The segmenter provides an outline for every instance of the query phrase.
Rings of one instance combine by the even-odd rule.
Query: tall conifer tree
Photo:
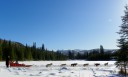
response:
[[[123,66],[125,69],[125,77],[126,75],[126,67],[128,63],[128,6],[125,6],[125,12],[124,10],[125,15],[123,16],[122,17],[122,23],[120,27],[120,29],[118,33],[120,35],[120,39],[118,39],[118,47],[120,48],[117,56],[117,62],[118,64],[122,64],[123,62]]]
[[[103,54],[104,54],[104,49],[102,45],[100,45],[100,53]]]

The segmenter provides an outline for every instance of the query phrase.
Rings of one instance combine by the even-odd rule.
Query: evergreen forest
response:
[[[0,59],[1,61],[5,60],[7,56],[10,56],[10,59],[16,61],[14,60],[25,61],[31,61],[46,60],[55,60],[53,61],[60,60],[77,60],[75,59],[80,60],[102,60],[100,61],[106,60],[110,60],[114,57],[115,59],[116,55],[116,51],[115,53],[108,53],[104,52],[104,49],[102,45],[100,45],[100,48],[98,50],[94,49],[92,51],[88,52],[84,52],[84,54],[79,53],[79,52],[76,53],[75,54],[73,50],[69,50],[67,54],[63,54],[65,53],[61,51],[55,51],[51,50],[53,51],[47,49],[47,47],[46,49],[44,44],[43,43],[41,47],[37,47],[35,41],[32,46],[26,45],[28,44],[24,45],[22,43],[16,42],[10,40],[0,39]]]
[[[59,52],[51,51],[45,48],[44,44],[42,44],[42,47],[36,47],[36,43],[32,43],[34,44],[32,46],[26,45],[28,44],[24,45],[18,42],[12,42],[14,41],[0,39],[0,60],[5,60],[7,56],[10,56],[10,59],[15,61],[16,60],[24,61],[29,60],[37,61],[38,60],[66,60],[67,58],[67,57]]]

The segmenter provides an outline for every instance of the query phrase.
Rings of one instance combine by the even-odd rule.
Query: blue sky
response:
[[[119,26],[121,25],[121,18],[124,14],[124,7],[128,2],[127,0],[0,0],[0,38],[15,41],[20,42],[24,44],[32,45],[33,44],[31,43],[36,42],[38,48],[39,47],[44,43],[47,48],[51,50],[66,49],[88,49],[99,48],[101,44],[106,49],[113,49],[118,48],[117,45],[117,40],[119,36],[116,32],[120,31],[119,30]]]

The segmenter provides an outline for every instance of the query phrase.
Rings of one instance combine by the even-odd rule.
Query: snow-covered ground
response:
[[[114,65],[115,61],[20,61],[19,63],[22,64],[22,63],[28,65],[33,65],[30,67],[14,67],[6,68],[5,66],[5,62],[3,61],[4,62],[0,62],[0,77],[124,77],[118,74],[119,69]],[[71,67],[72,62],[73,63],[77,63],[77,66],[73,67]],[[100,65],[96,67],[95,65],[94,67],[94,63],[100,63]],[[46,67],[47,64],[51,64],[50,63],[54,64],[48,67]],[[89,65],[84,67],[83,64],[85,64],[88,63]],[[104,66],[104,63],[107,63],[108,62],[108,66]],[[64,66],[59,66],[62,64],[67,64]]]

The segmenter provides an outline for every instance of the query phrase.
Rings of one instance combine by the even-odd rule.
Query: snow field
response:
[[[19,61],[20,64],[25,63],[23,64],[33,65],[30,67],[14,67],[6,68],[5,66],[5,62],[0,62],[0,76],[5,77],[122,77],[124,76],[119,76],[118,73],[119,69],[114,65],[115,61]],[[77,63],[78,64],[74,67],[71,67],[72,62],[73,63]],[[100,65],[96,67],[95,65],[94,67],[94,63],[100,63]],[[47,64],[51,64],[50,63],[54,64],[48,67],[46,67]],[[83,67],[83,64],[87,64],[86,63],[90,64],[87,66]],[[104,62],[105,63],[108,62],[108,66],[104,66]],[[59,66],[62,64],[67,64],[64,66]]]

